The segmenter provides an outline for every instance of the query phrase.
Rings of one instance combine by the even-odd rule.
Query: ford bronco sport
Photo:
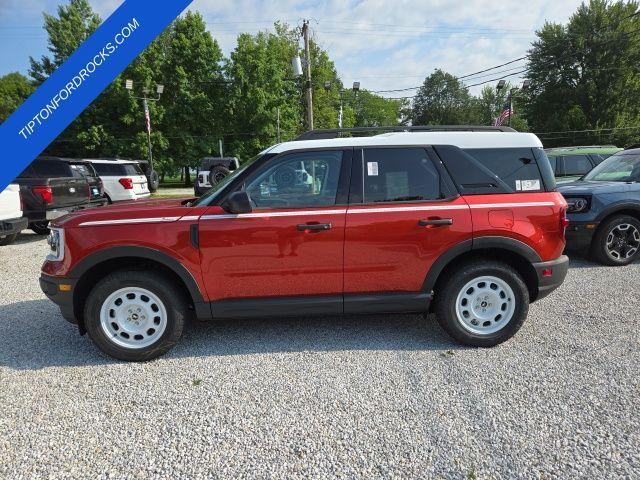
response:
[[[405,131],[372,136],[299,140],[272,146],[237,170],[198,200],[147,201],[80,212],[52,221],[51,250],[43,266],[40,283],[47,296],[61,307],[62,315],[88,334],[100,349],[118,359],[137,361],[158,357],[177,343],[189,316],[204,319],[404,312],[434,312],[443,328],[457,341],[472,346],[494,346],[512,337],[524,323],[530,302],[542,298],[564,282],[569,260],[564,256],[567,203],[555,189],[553,173],[538,137],[504,128],[468,128],[475,131],[429,131],[428,127],[407,127]]]

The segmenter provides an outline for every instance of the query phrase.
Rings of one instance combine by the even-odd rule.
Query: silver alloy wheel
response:
[[[167,326],[167,314],[165,306],[158,296],[148,290],[138,287],[125,287],[114,292],[103,302],[100,312],[100,321],[102,330],[110,341],[121,347],[132,349],[141,349],[153,344],[161,338]]]
[[[487,335],[495,333],[505,327],[513,317],[515,310],[515,297],[512,289],[506,281],[494,276],[482,276],[469,281],[460,291],[456,300],[456,316],[463,328],[477,335]]]
[[[625,223],[614,226],[609,232],[606,241],[606,252],[609,257],[616,261],[623,261],[627,260],[637,253],[640,246],[640,233],[634,225]]]

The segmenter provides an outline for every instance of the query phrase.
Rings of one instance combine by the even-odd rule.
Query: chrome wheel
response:
[[[100,321],[102,330],[110,341],[121,347],[132,349],[141,349],[153,344],[161,338],[167,326],[167,312],[165,306],[158,296],[148,290],[138,287],[127,287],[115,291],[103,302],[100,312]]]
[[[611,229],[607,235],[605,249],[608,256],[616,261],[623,261],[627,260],[637,253],[640,246],[640,232],[635,226],[628,223],[622,223]]]
[[[467,283],[460,291],[456,300],[456,316],[463,328],[475,334],[486,335],[494,333],[505,327],[513,317],[516,308],[514,292],[507,282],[495,276],[483,276],[474,279]]]

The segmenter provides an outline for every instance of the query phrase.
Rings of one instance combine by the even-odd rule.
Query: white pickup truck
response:
[[[0,193],[0,246],[10,245],[17,238],[18,234],[28,226],[28,220],[23,215],[21,204],[20,189],[19,185],[11,184]]]

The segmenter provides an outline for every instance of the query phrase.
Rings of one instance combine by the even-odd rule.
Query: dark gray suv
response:
[[[557,187],[568,203],[568,216],[570,223],[567,232],[567,249],[591,253],[601,263],[609,265],[627,265],[640,257],[640,147],[619,152],[607,159],[579,180]]]

